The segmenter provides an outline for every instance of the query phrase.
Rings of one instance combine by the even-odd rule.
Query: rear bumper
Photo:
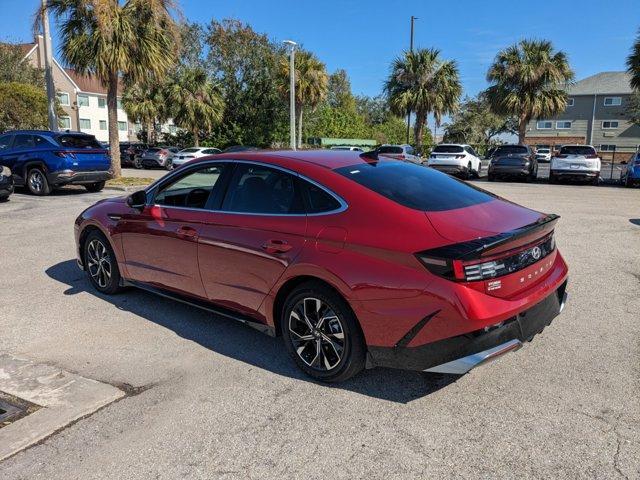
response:
[[[73,184],[89,184],[99,182],[106,181],[112,178],[112,175],[110,171],[61,171],[59,172],[52,172],[47,175],[47,179],[50,184],[57,186]]]
[[[590,179],[594,179],[600,177],[600,171],[588,170],[567,170],[551,169],[550,174],[560,178]]]
[[[430,164],[429,167],[447,174],[453,175],[460,174],[464,174],[468,173],[468,168],[467,166],[448,164]]]
[[[565,280],[558,288],[532,307],[494,326],[414,347],[368,347],[373,365],[394,368],[443,373],[462,374],[474,367],[520,347],[522,342],[530,340],[544,329],[562,310],[567,299],[566,291],[567,281]]]
[[[162,167],[166,166],[166,165],[169,160],[170,159],[162,159],[156,158],[142,157],[141,162],[143,166],[148,167]]]
[[[530,166],[514,165],[503,165],[495,164],[489,166],[488,173],[493,175],[526,176],[531,173]]]

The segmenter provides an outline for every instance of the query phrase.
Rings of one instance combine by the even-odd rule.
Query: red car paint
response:
[[[335,168],[362,165],[370,161],[354,152],[311,152],[260,152],[223,154],[191,161],[190,166],[209,161],[254,161],[279,167],[295,172],[322,185],[343,199],[349,207],[340,213],[321,215],[280,216],[236,214],[216,211],[181,210],[164,206],[147,206],[141,212],[128,206],[124,197],[100,202],[86,210],[76,221],[76,242],[80,243],[82,232],[89,226],[98,227],[110,238],[122,277],[217,304],[242,313],[271,328],[277,324],[276,297],[282,288],[299,277],[315,277],[329,284],[347,300],[358,319],[368,346],[393,347],[415,324],[435,311],[439,312],[410,340],[409,348],[489,327],[528,310],[560,287],[567,280],[568,268],[557,249],[540,261],[521,270],[501,277],[499,291],[489,290],[488,281],[458,282],[431,273],[415,255],[419,252],[510,231],[543,219],[545,215],[498,198],[478,205],[450,210],[425,212],[403,206],[337,173]],[[510,244],[502,250],[522,247],[522,241]],[[534,235],[525,242],[534,243],[544,234]]]

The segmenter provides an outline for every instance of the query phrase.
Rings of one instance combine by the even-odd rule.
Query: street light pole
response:
[[[285,40],[284,42],[288,47],[290,58],[290,129],[290,145],[292,150],[296,150],[296,137],[295,114],[295,52],[296,42],[289,40]]]
[[[414,32],[414,21],[419,18],[412,15],[411,17],[410,40],[410,52],[413,52]],[[410,142],[410,124],[411,112],[411,108],[408,108],[407,115],[407,124],[406,139],[406,143],[409,144]]]
[[[45,75],[48,104],[48,117],[49,129],[53,131],[58,131],[58,125],[55,108],[55,89],[52,74],[52,49],[48,13],[46,3],[47,0],[42,0],[42,21],[45,61]]]

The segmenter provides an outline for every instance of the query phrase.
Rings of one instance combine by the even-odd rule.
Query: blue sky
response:
[[[266,33],[275,40],[294,39],[316,53],[331,71],[340,68],[347,69],[354,93],[372,95],[379,94],[391,60],[409,45],[409,19],[412,14],[420,18],[416,21],[415,42],[416,47],[435,47],[440,49],[444,58],[455,59],[458,63],[465,94],[473,95],[486,86],[485,72],[498,50],[523,38],[546,38],[567,53],[578,79],[602,71],[624,69],[624,62],[640,25],[640,0],[567,0],[563,1],[537,0],[434,1],[360,0],[289,1],[281,0],[178,0],[187,19],[206,23],[212,18],[236,18],[252,25],[255,30]],[[32,14],[40,0],[0,0],[0,40],[30,41]]]

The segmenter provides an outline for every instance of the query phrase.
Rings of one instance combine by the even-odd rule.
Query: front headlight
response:
[[[12,173],[10,169],[7,167],[2,165],[0,173],[1,176],[10,177]]]

